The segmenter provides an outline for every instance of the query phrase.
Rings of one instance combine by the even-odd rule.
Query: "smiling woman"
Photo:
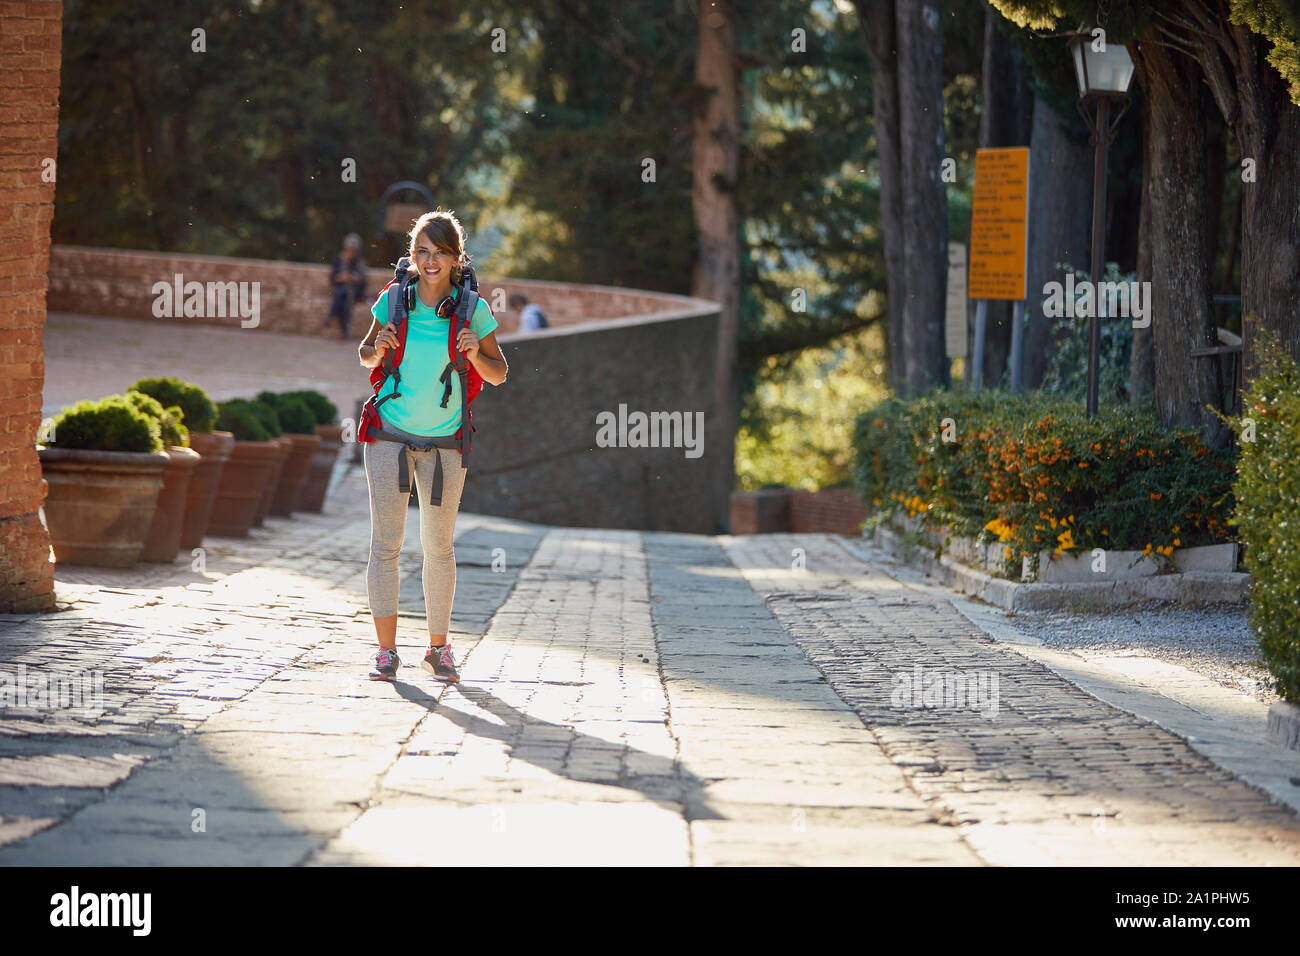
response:
[[[376,392],[374,408],[383,412],[378,441],[367,440],[363,446],[372,515],[371,549],[367,577],[368,597],[380,647],[370,679],[393,681],[400,663],[396,650],[398,595],[398,560],[403,540],[409,491],[400,490],[401,455],[408,455],[409,473],[414,475],[420,504],[421,543],[424,554],[422,579],[431,647],[421,666],[440,681],[459,682],[447,635],[456,578],[453,532],[466,472],[456,433],[469,440],[468,400],[475,396],[479,378],[496,386],[504,383],[508,367],[494,336],[498,324],[486,302],[476,296],[472,282],[461,283],[468,265],[463,228],[452,212],[438,210],[421,216],[410,231],[409,271],[399,265],[399,277],[382,292],[372,307],[373,325],[358,350],[362,366],[377,369],[392,350],[394,366]],[[454,352],[459,358],[449,362],[454,321]]]

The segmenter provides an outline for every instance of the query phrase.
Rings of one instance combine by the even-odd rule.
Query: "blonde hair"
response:
[[[456,258],[451,268],[451,279],[453,284],[459,283],[463,269],[470,264],[470,258],[465,249],[465,236],[463,228],[453,212],[440,208],[424,214],[416,220],[409,233],[408,255],[413,261],[416,242],[422,235],[436,247],[447,250]]]

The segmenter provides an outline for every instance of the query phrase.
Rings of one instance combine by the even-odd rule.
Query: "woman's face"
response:
[[[450,282],[450,271],[456,257],[444,248],[437,247],[422,235],[415,244],[413,261],[421,278],[437,283],[444,281]]]

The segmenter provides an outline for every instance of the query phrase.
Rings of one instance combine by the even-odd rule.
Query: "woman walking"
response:
[[[431,647],[420,666],[442,682],[460,681],[447,635],[456,578],[453,533],[466,473],[456,447],[431,447],[416,451],[395,440],[367,441],[364,452],[372,521],[371,547],[367,575],[367,593],[379,645],[370,679],[393,681],[401,663],[396,650],[398,606],[398,560],[403,542],[409,494],[399,491],[400,455],[407,454],[418,495],[423,556],[422,580]],[[461,375],[443,375],[448,362],[449,324],[459,301],[461,272],[468,265],[463,228],[452,212],[438,210],[419,217],[409,234],[410,267],[418,273],[414,301],[409,311],[399,376],[388,376],[376,398],[391,396],[382,405],[383,432],[417,444],[439,437],[448,445],[461,425]],[[494,335],[498,323],[481,297],[468,326],[460,330],[455,347],[486,382],[499,386],[505,382],[508,367]],[[372,369],[380,365],[386,353],[399,347],[397,332],[389,326],[388,295],[398,287],[394,284],[384,291],[372,307],[373,323],[358,352],[362,366]]]

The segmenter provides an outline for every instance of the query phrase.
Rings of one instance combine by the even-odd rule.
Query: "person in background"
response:
[[[519,331],[534,331],[550,327],[549,323],[538,306],[530,303],[526,296],[520,292],[513,292],[508,299],[508,304],[512,310],[520,311]]]
[[[334,320],[338,321],[340,328],[340,339],[348,339],[348,326],[354,302],[365,295],[365,263],[360,253],[361,237],[354,232],[345,237],[342,251],[334,259],[330,274],[332,293],[330,310],[322,327],[322,332]]]

